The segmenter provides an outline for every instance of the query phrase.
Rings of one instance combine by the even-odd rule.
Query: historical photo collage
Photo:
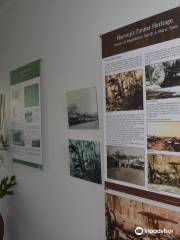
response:
[[[133,112],[135,116],[143,111],[143,69],[137,69],[135,70],[118,73],[105,76],[106,107],[107,119],[109,118],[112,112],[120,116],[118,121],[115,128],[117,132],[119,130],[122,134],[124,126],[122,122],[124,121],[124,117],[126,116],[125,124],[128,124],[128,121],[131,121],[129,116],[127,119],[128,112]],[[117,144],[107,144],[107,177],[114,180],[121,181],[143,186],[145,184],[144,167],[145,155],[143,146],[138,147],[136,146],[128,146],[123,143],[130,141],[130,137],[132,139],[133,132],[131,130],[125,140],[125,132],[123,141],[121,140],[119,135],[119,140]],[[116,118],[115,116],[108,124],[115,124]],[[109,136],[107,140],[113,138],[112,136]],[[130,123],[131,126],[134,123]],[[108,133],[111,135],[114,133]]]
[[[129,64],[122,69],[117,67],[120,57],[118,54],[116,60],[109,59],[104,63],[105,101],[106,155],[106,175],[107,179],[116,183],[119,182],[126,185],[133,184],[140,187],[148,187],[149,190],[167,192],[180,195],[180,118],[179,114],[180,110],[180,59],[172,59],[173,47],[170,51],[166,45],[160,54],[158,51],[152,52],[151,51],[145,52],[139,50],[138,55],[140,56],[138,60],[134,55],[130,58],[130,53],[124,58],[127,63],[129,58]],[[157,62],[164,52],[166,59],[172,57],[167,61]],[[135,70],[127,70],[133,68]]]
[[[105,204],[106,240],[176,240],[180,239],[180,213],[179,209],[180,187],[180,51],[179,36],[180,24],[179,19],[180,7],[153,16],[125,26],[102,35],[102,58],[104,93],[104,127],[105,131],[104,138],[105,174],[106,199]]]
[[[148,158],[148,184],[151,189],[180,194],[180,120],[179,116],[180,93],[180,59],[174,59],[172,60],[160,62],[148,65],[145,67],[146,79],[146,90],[147,106],[149,113],[149,119],[147,127],[148,137],[147,136]],[[159,108],[159,112],[156,115],[157,107]]]

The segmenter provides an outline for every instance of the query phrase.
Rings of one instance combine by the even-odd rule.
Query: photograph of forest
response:
[[[148,155],[148,162],[149,168],[148,177],[149,187],[153,189],[158,190],[180,194],[180,156],[161,155],[149,154]]]
[[[100,143],[98,142],[92,141],[78,140],[74,140],[70,139],[69,142],[70,163],[70,175],[79,178],[96,183],[101,184],[102,180],[101,179],[101,168],[100,147]]]
[[[107,193],[106,194],[106,210],[105,214],[106,222],[106,239],[109,240],[180,240],[180,212],[174,211],[168,209],[162,208],[142,202],[130,199],[130,198],[121,197]],[[171,230],[170,232],[156,233],[156,231],[150,233],[143,231],[141,236],[136,234],[135,229],[140,226],[143,230],[147,229],[154,230],[164,230],[162,229]]]
[[[142,110],[143,108],[143,71],[140,69],[132,71],[131,71],[110,75],[105,77],[106,105],[106,111],[116,111],[137,110]]]

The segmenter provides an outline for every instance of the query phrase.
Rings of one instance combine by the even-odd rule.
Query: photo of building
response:
[[[130,148],[121,147],[113,146],[108,146],[107,149],[107,177],[111,179],[122,181],[139,185],[144,185],[145,183],[144,162],[144,149]]]

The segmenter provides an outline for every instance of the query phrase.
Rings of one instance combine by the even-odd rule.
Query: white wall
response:
[[[104,195],[103,186],[73,178],[69,176],[67,138],[72,137],[102,139],[102,101],[101,46],[99,35],[103,33],[174,7],[180,4],[179,0],[89,0],[16,0],[0,18],[0,84],[6,88],[9,83],[9,71],[17,67],[37,59],[43,58],[42,75],[42,93],[43,107],[42,111],[44,155],[47,171],[42,172],[35,169],[13,163],[14,170],[19,184],[16,192],[16,196],[8,200],[9,212],[7,219],[8,240],[100,240],[104,239]],[[68,131],[65,97],[66,91],[95,85],[98,89],[99,110],[101,123],[101,131]]]

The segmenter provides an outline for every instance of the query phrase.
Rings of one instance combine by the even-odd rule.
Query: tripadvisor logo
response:
[[[147,234],[171,234],[173,233],[173,229],[164,229],[166,228],[162,229],[145,229],[147,228],[143,229],[142,227],[136,227],[135,232],[136,235],[139,236],[143,235],[144,233]]]
[[[139,236],[143,235],[144,231],[143,228],[139,227],[136,227],[135,232],[135,234]]]

